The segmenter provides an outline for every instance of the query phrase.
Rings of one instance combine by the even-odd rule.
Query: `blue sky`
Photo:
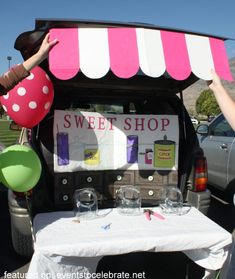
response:
[[[9,1],[1,1],[0,14],[0,74],[7,70],[8,66],[7,55],[12,57],[11,65],[19,63],[23,61],[22,57],[14,48],[14,43],[16,38],[20,33],[34,29],[35,18],[48,18],[77,19],[108,20],[130,22],[143,22],[162,26],[188,30],[223,36],[235,39],[235,18],[234,14],[235,8],[235,0],[197,0],[193,1],[187,0],[170,0],[166,1],[152,0],[120,0],[116,1],[112,0],[68,0],[64,1],[60,0],[11,0]],[[235,57],[235,41],[228,41],[226,45],[228,56]]]

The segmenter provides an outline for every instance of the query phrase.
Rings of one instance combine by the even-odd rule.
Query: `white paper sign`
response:
[[[64,111],[56,110],[54,116],[54,168],[55,172],[68,172],[90,170],[140,169],[143,170],[151,169],[164,170],[176,170],[178,166],[178,150],[179,134],[178,115],[156,115],[110,114],[102,114],[94,112],[76,111]]]

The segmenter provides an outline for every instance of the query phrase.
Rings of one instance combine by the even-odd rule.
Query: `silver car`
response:
[[[191,117],[191,120],[192,124],[197,125],[199,124],[198,118],[197,120],[195,117]]]
[[[215,189],[217,194],[222,194],[222,197],[226,199],[227,201],[232,202],[233,197],[235,190],[235,133],[234,131],[224,117],[223,114],[219,114],[210,124],[202,124],[198,126],[196,130],[198,135],[199,143],[202,148],[207,159],[208,169],[208,183],[212,190]]]

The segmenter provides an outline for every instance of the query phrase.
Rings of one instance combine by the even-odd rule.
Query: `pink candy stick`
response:
[[[149,211],[145,211],[144,214],[147,220],[150,221],[151,219]]]
[[[165,219],[165,217],[158,213],[153,211],[152,213],[155,217],[160,219],[163,220]]]

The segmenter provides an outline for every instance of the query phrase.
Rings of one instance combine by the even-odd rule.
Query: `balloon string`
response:
[[[25,196],[26,202],[27,207],[29,216],[30,227],[33,243],[34,245],[36,241],[33,229],[32,213],[31,207],[29,203],[29,192],[24,192]]]

